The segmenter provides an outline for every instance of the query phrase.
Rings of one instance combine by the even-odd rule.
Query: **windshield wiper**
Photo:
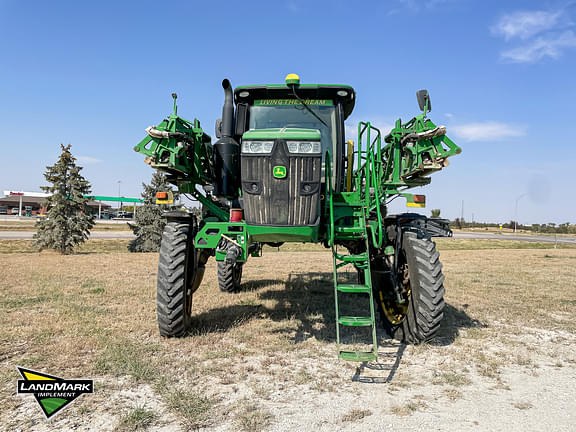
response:
[[[316,114],[295,92],[295,86],[291,86],[292,88],[292,92],[293,94],[296,98],[306,109],[308,111],[317,119],[328,128],[329,127],[327,123]]]

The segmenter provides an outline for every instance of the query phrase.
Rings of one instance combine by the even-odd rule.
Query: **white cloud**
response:
[[[560,57],[564,49],[576,47],[576,36],[573,31],[569,30],[562,33],[543,37],[539,37],[527,44],[501,52],[502,59],[513,63],[534,63],[546,57],[550,57],[556,59]]]
[[[559,22],[562,15],[562,11],[517,11],[504,16],[491,28],[494,34],[503,36],[507,40],[515,37],[525,40],[537,34],[555,27]]]
[[[570,20],[565,8],[553,11],[518,11],[502,16],[498,22],[491,28],[492,33],[502,37],[507,41],[513,40],[524,41],[501,52],[501,60],[512,63],[535,63],[547,57],[554,59],[559,58],[566,49],[576,47],[576,36],[574,32],[574,23]]]
[[[487,121],[485,122],[479,122],[456,125],[448,127],[448,137],[452,134],[459,138],[468,141],[501,141],[510,138],[520,137],[526,135],[526,126],[508,124],[492,121]]]
[[[77,156],[76,159],[79,162],[85,164],[93,164],[102,162],[102,160],[93,157],[87,156]]]

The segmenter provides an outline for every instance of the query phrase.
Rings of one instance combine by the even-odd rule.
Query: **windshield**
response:
[[[257,104],[251,107],[250,114],[249,129],[292,128],[318,129],[321,134],[322,154],[329,150],[333,153],[334,144],[336,141],[336,119],[335,108],[333,105],[325,106],[317,106],[315,102],[332,102],[330,101],[322,101],[306,100],[307,105],[327,124],[325,125],[319,120],[303,106],[294,100],[287,100],[293,103],[289,105],[258,105],[258,103],[267,103],[269,101],[256,101]],[[270,103],[277,102],[271,99]]]

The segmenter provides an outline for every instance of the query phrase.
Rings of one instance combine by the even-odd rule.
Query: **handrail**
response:
[[[326,191],[325,204],[328,208],[328,210],[330,217],[330,227],[329,246],[333,248],[334,246],[334,220],[333,197],[332,182],[331,167],[330,163],[331,159],[330,151],[327,151],[325,161],[325,179]]]
[[[362,159],[362,138],[365,133],[366,141],[366,151],[365,163],[359,166],[356,172],[358,190],[360,194],[360,199],[364,198],[367,214],[374,207],[377,215],[377,225],[375,230],[371,228],[371,236],[374,247],[381,248],[383,241],[383,222],[382,218],[379,188],[382,177],[381,169],[382,165],[381,152],[381,131],[369,122],[360,122],[358,126],[358,143],[359,163]],[[371,132],[373,129],[376,133],[376,137],[371,141]],[[371,188],[374,192],[374,199],[372,200]],[[364,188],[362,188],[362,182],[364,179]]]

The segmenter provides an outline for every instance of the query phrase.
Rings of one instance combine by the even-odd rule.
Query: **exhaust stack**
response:
[[[240,185],[240,148],[238,143],[234,137],[234,111],[233,92],[229,79],[223,79],[222,84],[225,94],[225,99],[222,111],[221,138],[214,145],[214,163],[216,179],[215,180],[215,196],[222,197],[232,200],[238,198],[238,192]]]

